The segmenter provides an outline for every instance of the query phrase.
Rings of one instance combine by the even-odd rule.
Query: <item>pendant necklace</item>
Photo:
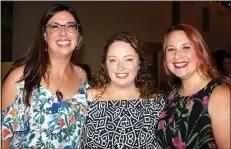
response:
[[[64,75],[60,84],[56,92],[57,99],[59,100],[63,99],[63,95],[61,91],[59,89],[61,86],[63,82],[64,78],[66,74],[67,68],[70,66],[66,66],[68,67],[65,69]]]

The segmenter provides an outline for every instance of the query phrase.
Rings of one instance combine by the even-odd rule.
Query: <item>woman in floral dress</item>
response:
[[[158,126],[158,130],[157,134],[160,145],[165,149],[208,149],[210,148],[215,149],[217,148],[226,149],[230,148],[230,86],[228,86],[228,80],[220,75],[212,61],[212,58],[205,42],[200,33],[192,26],[184,24],[179,24],[170,29],[165,36],[163,54],[165,70],[170,79],[170,81],[173,85],[172,91],[170,92],[166,106],[163,111]]]
[[[88,86],[85,72],[79,67],[75,65],[71,62],[72,53],[81,47],[83,32],[80,22],[74,10],[67,6],[59,4],[52,6],[44,15],[40,23],[35,40],[26,54],[21,58],[15,62],[9,71],[4,77],[2,81],[2,129],[2,148],[77,148],[82,126],[84,122],[86,113],[86,93],[85,91]]]

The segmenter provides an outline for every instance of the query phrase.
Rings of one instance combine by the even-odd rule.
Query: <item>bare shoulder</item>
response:
[[[3,107],[1,108],[5,109],[9,104],[13,103],[16,97],[17,89],[18,86],[20,82],[19,81],[23,75],[24,67],[25,66],[21,66],[15,69],[8,75],[6,79],[2,85],[2,105]]]
[[[95,89],[87,89],[88,99],[88,101],[94,101],[97,94],[99,94],[99,91]]]
[[[78,74],[82,74],[82,76],[83,80],[87,82],[88,80],[87,79],[87,75],[84,69],[77,65],[74,65],[73,63],[73,67],[76,73]]]
[[[212,93],[210,98],[213,99],[226,99],[226,100],[230,99],[230,86],[226,85],[219,85],[216,87],[215,88]],[[219,100],[220,103],[222,100]]]
[[[210,97],[209,104],[209,113],[211,113],[211,114],[217,110],[217,108],[228,108],[229,110],[230,106],[230,86],[226,85],[218,85],[213,91]]]
[[[12,81],[16,82],[20,80],[23,75],[24,67],[25,66],[21,66],[17,68],[16,68],[7,76],[6,81]]]

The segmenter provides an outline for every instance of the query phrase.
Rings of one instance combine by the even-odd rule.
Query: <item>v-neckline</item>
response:
[[[82,87],[84,83],[84,80],[80,85],[76,92],[71,96],[65,99],[63,98],[62,100],[66,101],[72,99],[79,91]],[[40,88],[42,88],[46,90],[46,92],[47,92],[51,95],[56,97],[56,93],[52,93],[49,89],[40,84]]]

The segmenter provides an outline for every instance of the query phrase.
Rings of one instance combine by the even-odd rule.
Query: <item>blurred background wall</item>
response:
[[[166,1],[158,2],[153,1],[139,2],[131,2],[116,1],[118,2],[103,1],[99,2],[93,1],[82,1],[58,2],[52,1],[48,2],[42,1],[37,2],[35,1],[13,1],[9,2],[0,2],[5,5],[1,5],[3,14],[2,17],[2,31],[7,29],[7,33],[2,34],[2,53],[6,53],[2,58],[2,62],[14,61],[27,51],[31,44],[35,36],[36,29],[43,14],[47,8],[56,3],[68,4],[76,10],[84,31],[84,42],[83,46],[79,52],[75,57],[76,63],[84,63],[90,65],[93,76],[97,73],[100,61],[100,57],[103,46],[107,39],[113,34],[118,31],[129,31],[139,36],[143,42],[149,56],[152,55],[149,59],[157,71],[155,71],[159,85],[164,79],[162,64],[160,54],[161,47],[165,31],[174,24],[183,23],[187,23],[193,25],[202,33],[212,52],[221,49],[231,49],[231,15],[230,6],[225,6],[218,2],[189,2],[185,1],[175,2]]]

